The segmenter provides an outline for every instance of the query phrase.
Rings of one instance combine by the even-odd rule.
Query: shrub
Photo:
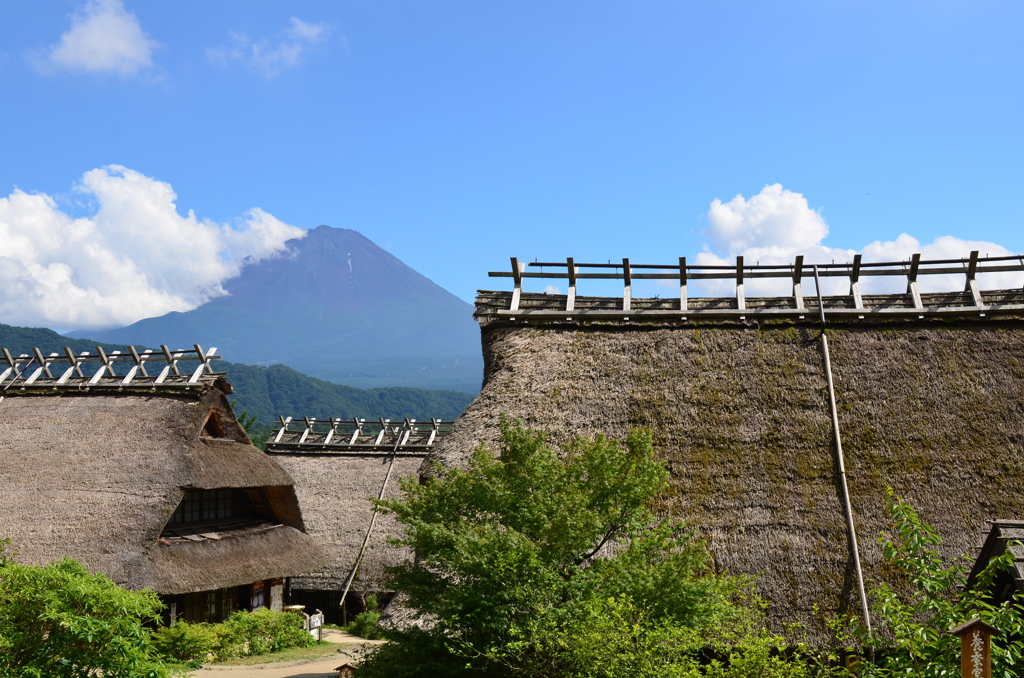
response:
[[[153,644],[162,655],[169,659],[190,664],[194,666],[206,661],[222,661],[238,657],[270,653],[296,647],[309,647],[317,642],[303,628],[302,618],[294,612],[279,612],[264,608],[254,612],[238,611],[222,624],[194,623],[179,620],[174,626],[161,628],[153,633]]]
[[[293,612],[280,612],[263,608],[254,612],[240,611],[235,613],[223,624],[225,635],[221,645],[229,645],[235,648],[239,655],[246,656],[274,652],[295,647],[309,647],[316,642],[310,634],[304,630],[301,616]]]
[[[345,628],[349,633],[367,639],[377,639],[381,637],[381,631],[376,627],[380,617],[379,606],[376,596],[372,594],[367,597],[365,611],[357,615],[352,622],[348,624]]]
[[[667,484],[667,470],[655,457],[650,432],[632,431],[623,445],[600,436],[569,441],[558,454],[547,443],[545,433],[525,429],[519,421],[502,416],[500,456],[481,445],[474,452],[467,469],[442,469],[427,483],[403,480],[401,497],[376,504],[403,524],[405,535],[399,542],[418,555],[391,570],[392,583],[408,597],[407,604],[416,616],[432,620],[430,627],[388,631],[388,642],[359,667],[362,678],[468,677],[499,678],[514,675],[585,678],[620,676],[659,678],[803,676],[804,666],[781,656],[782,640],[769,633],[751,579],[717,573],[705,544],[681,523],[656,517],[650,507]]]
[[[221,644],[221,638],[215,625],[204,623],[190,623],[182,620],[169,627],[162,627],[154,632],[152,638],[155,649],[169,659],[195,665],[207,660],[212,656],[218,656]]]
[[[144,623],[157,622],[162,605],[157,595],[147,590],[135,592],[124,590],[104,575],[90,573],[77,561],[65,559],[41,566],[21,565],[7,549],[9,540],[0,540],[0,676],[71,678],[102,675],[108,678],[129,678],[167,676],[166,668],[157,659]]]

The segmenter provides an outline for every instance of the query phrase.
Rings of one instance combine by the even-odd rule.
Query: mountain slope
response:
[[[289,241],[290,254],[246,266],[240,276],[224,284],[229,295],[217,298],[191,311],[142,320],[122,329],[87,333],[92,339],[121,344],[157,345],[162,344],[215,346],[234,361],[259,364],[279,362],[318,378],[361,387],[400,385],[478,392],[483,375],[479,330],[472,316],[472,307],[412,269],[356,231],[319,226],[302,239]]]
[[[269,425],[280,415],[351,418],[355,416],[374,419],[378,418],[455,419],[468,405],[474,397],[464,392],[392,387],[366,390],[332,383],[309,377],[283,365],[265,367],[215,361],[215,370],[229,372],[227,377],[235,392],[231,397],[239,413],[245,411],[257,417],[260,424]],[[97,343],[86,339],[71,339],[44,328],[23,328],[0,324],[0,347],[7,347],[13,354],[30,353],[32,347],[39,347],[44,354],[55,352],[63,354],[63,347],[68,346],[77,352],[88,350],[94,351]],[[106,351],[125,350],[125,345],[99,343]]]

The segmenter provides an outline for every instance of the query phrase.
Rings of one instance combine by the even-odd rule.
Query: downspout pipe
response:
[[[868,631],[872,630],[869,608],[865,589],[853,516],[849,495],[840,431],[829,350],[825,330],[826,324],[824,308],[817,265],[814,265],[814,273],[821,325],[820,344],[824,365],[832,424],[840,493],[846,520],[850,551],[853,561],[864,623]]]

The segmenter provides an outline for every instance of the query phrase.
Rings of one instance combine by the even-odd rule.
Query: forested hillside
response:
[[[455,419],[475,397],[464,392],[397,387],[362,389],[336,384],[307,376],[283,365],[257,366],[215,360],[215,369],[228,372],[227,378],[236,392],[231,397],[238,413],[245,411],[257,417],[257,421],[264,425],[270,425],[279,415],[321,417],[411,418],[422,419],[434,418]],[[46,328],[25,328],[0,324],[0,347],[5,347],[14,354],[29,353],[34,345],[45,353],[56,352],[63,354],[63,347],[67,346],[78,352],[87,350],[94,351],[97,344],[109,351],[126,349],[122,345],[99,343],[84,339],[71,339]]]

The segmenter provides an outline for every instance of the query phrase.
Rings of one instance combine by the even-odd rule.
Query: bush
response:
[[[238,656],[248,656],[279,651],[295,647],[309,647],[316,643],[315,639],[304,629],[302,617],[295,612],[280,612],[263,608],[254,612],[241,611],[234,614],[223,624],[225,635],[222,645],[230,645],[238,649]]]
[[[147,590],[135,592],[124,590],[104,575],[90,573],[76,561],[67,558],[41,567],[19,564],[7,550],[8,540],[0,540],[0,676],[71,678],[102,675],[108,678],[130,678],[167,676],[167,670],[158,660],[144,623],[156,623],[162,606],[157,595]]]
[[[381,631],[376,627],[380,617],[379,606],[376,596],[372,594],[367,597],[366,606],[366,610],[355,617],[353,621],[346,626],[345,630],[354,635],[367,639],[377,639],[381,637]]]
[[[387,631],[388,642],[359,667],[362,678],[462,677],[501,678],[512,675],[540,675],[563,678],[772,677],[806,675],[802,661],[791,662],[782,653],[783,641],[766,630],[762,606],[754,594],[752,579],[717,573],[706,545],[681,523],[655,517],[650,508],[667,484],[667,470],[655,457],[650,432],[632,431],[623,445],[600,436],[569,441],[559,453],[549,447],[544,433],[525,429],[519,421],[502,416],[500,456],[481,445],[474,452],[467,469],[441,469],[427,484],[403,479],[401,497],[376,504],[403,524],[405,536],[398,542],[418,555],[389,571],[395,588],[404,592],[413,614],[431,621],[430,627]]]
[[[238,611],[222,624],[194,623],[179,620],[174,626],[161,628],[153,633],[153,643],[159,652],[169,659],[194,665],[207,661],[222,661],[234,658],[276,652],[295,647],[309,647],[317,642],[304,628],[301,616],[293,612],[280,612],[263,608],[254,612]]]
[[[191,623],[184,621],[179,621],[170,627],[162,627],[154,632],[152,637],[154,648],[164,656],[175,661],[192,664],[198,664],[218,654],[221,644],[221,638],[216,625],[204,623]]]

